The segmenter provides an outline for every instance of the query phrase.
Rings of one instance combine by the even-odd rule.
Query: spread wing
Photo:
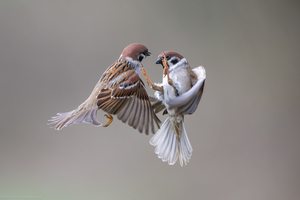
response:
[[[193,71],[195,78],[193,86],[190,90],[181,96],[181,97],[185,98],[185,100],[181,102],[184,103],[177,109],[181,110],[179,111],[185,114],[193,114],[196,110],[201,99],[204,89],[206,77],[206,72],[204,67],[200,66],[195,68],[194,67]]]
[[[104,126],[101,122],[97,121],[97,110],[101,109],[110,114],[118,115],[116,116],[125,123],[127,122],[130,126],[142,132],[149,133],[150,129],[152,133],[155,133],[155,126],[159,128],[160,121],[154,112],[154,109],[151,104],[143,83],[134,69],[129,62],[123,59],[119,59],[105,71],[89,97],[77,108],[71,111],[63,113],[59,113],[49,120],[49,124],[58,130],[73,124],[86,123],[92,124],[98,126]]]
[[[171,99],[169,98],[165,98],[165,102],[168,106],[170,108],[176,107],[178,110],[178,112],[180,112],[184,114],[191,114],[195,112],[197,108],[203,93],[206,77],[206,73],[204,67],[200,66],[199,67],[192,69],[195,74],[195,80],[192,82],[195,82],[192,88],[188,91],[177,97]]]
[[[139,132],[144,132],[148,134],[151,127],[151,132],[155,134],[155,126],[159,127],[160,121],[154,112],[152,107],[147,93],[145,89],[144,84],[138,75],[133,68],[129,66],[128,62],[121,62],[111,67],[105,72],[99,82],[106,83],[106,84],[99,92],[97,96],[97,106],[101,109],[110,114],[117,115],[118,119],[132,127],[139,130]]]

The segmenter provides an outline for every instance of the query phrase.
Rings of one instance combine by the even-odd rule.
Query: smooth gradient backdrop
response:
[[[150,0],[105,1],[91,0],[74,1],[68,0],[0,0],[0,195],[0,199],[69,199],[73,199],[171,200],[194,199],[223,200],[300,200],[300,88],[300,25],[300,3],[296,0],[251,0],[247,1],[231,0],[172,1]],[[98,128],[86,125],[76,125],[57,132],[46,125],[49,118],[58,112],[69,111],[81,103],[89,94],[102,73],[120,54],[122,49],[131,42],[144,43],[153,54],[144,63],[152,78],[157,82],[161,80],[162,67],[154,64],[157,55],[163,50],[171,49],[181,52],[193,66],[204,65],[207,71],[207,79],[203,98],[195,115],[186,117],[187,130],[194,149],[191,161],[187,167],[169,166],[156,157],[153,147],[148,144],[150,137],[143,135],[117,120],[109,128]]]

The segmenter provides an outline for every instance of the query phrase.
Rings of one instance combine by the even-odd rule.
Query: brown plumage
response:
[[[142,67],[141,61],[145,57],[151,54],[143,44],[133,43],[124,48],[121,55],[103,74],[90,95],[85,102],[81,104],[78,108],[70,112],[58,114],[50,120],[50,124],[56,129],[59,130],[71,124],[88,123],[104,127],[109,126],[112,121],[112,115],[117,115],[118,119],[141,132],[148,134],[151,128],[151,133],[155,133],[155,126],[159,128],[160,121],[154,112],[151,105],[149,98],[145,89],[144,84],[138,74]],[[99,109],[103,110],[107,114],[105,115],[110,121],[104,124],[103,124],[96,120],[96,114]]]

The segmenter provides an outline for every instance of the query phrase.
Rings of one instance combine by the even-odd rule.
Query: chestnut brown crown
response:
[[[134,43],[130,44],[122,50],[121,56],[125,58],[128,57],[132,58],[134,60],[139,61],[141,62],[146,56],[150,56],[151,54],[148,50],[148,48],[142,44],[138,43]]]
[[[173,51],[164,51],[159,54],[157,59],[155,63],[157,64],[161,64],[162,66],[162,61],[165,54],[167,61],[175,62],[172,64],[175,64],[180,60],[185,57],[182,56],[182,55],[177,52]]]

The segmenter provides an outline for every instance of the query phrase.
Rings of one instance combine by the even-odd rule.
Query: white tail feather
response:
[[[192,147],[187,135],[184,125],[183,120],[179,121],[181,122],[175,122],[175,119],[168,117],[164,122],[161,127],[151,139],[149,143],[155,147],[155,152],[158,156],[164,162],[168,162],[169,165],[174,165],[179,158],[180,166],[187,165],[192,155]],[[175,123],[177,123],[178,128],[179,132],[179,137],[177,137],[175,127]]]
[[[56,130],[60,130],[70,125],[75,124],[85,123],[92,124],[96,126],[101,126],[102,124],[101,122],[97,121],[97,108],[86,109],[88,108],[80,105],[78,108],[69,112],[61,113],[56,113],[58,114],[50,119],[48,125],[49,125],[55,128]]]

